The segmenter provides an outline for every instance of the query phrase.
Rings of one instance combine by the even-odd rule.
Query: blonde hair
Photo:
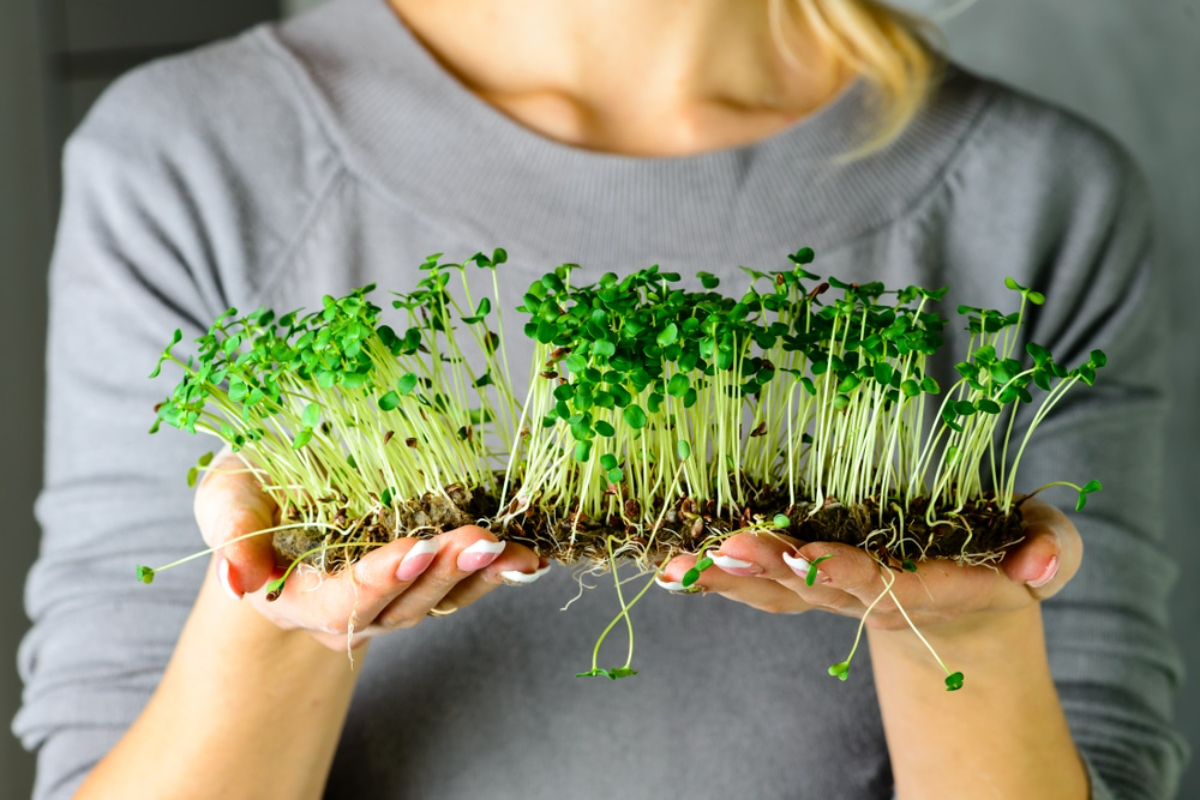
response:
[[[860,75],[876,89],[878,120],[876,128],[866,142],[842,157],[843,161],[862,157],[885,147],[900,135],[926,103],[941,74],[944,63],[940,34],[931,22],[874,0],[770,0],[770,11],[775,39],[785,58],[795,63],[797,58],[788,46],[782,23],[792,10],[839,67]]]

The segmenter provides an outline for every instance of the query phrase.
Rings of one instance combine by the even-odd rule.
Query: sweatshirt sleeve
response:
[[[1049,660],[1074,739],[1087,764],[1096,800],[1164,800],[1174,797],[1188,750],[1172,723],[1175,695],[1182,677],[1182,661],[1168,631],[1167,614],[1178,567],[1164,547],[1163,476],[1164,422],[1169,383],[1165,287],[1152,261],[1151,199],[1139,170],[1123,150],[1085,124],[1061,114],[1031,132],[1023,156],[1044,202],[993,213],[1002,220],[1021,219],[1023,245],[1014,237],[1011,255],[1028,268],[1024,277],[1048,299],[1032,316],[1029,336],[1071,369],[1086,362],[1092,349],[1103,349],[1108,359],[1093,388],[1079,383],[1037,430],[1020,463],[1016,490],[1027,492],[1054,481],[1102,481],[1103,491],[1090,495],[1084,512],[1075,513],[1075,493],[1065,487],[1047,490],[1045,498],[1060,505],[1078,528],[1085,548],[1081,570],[1062,593],[1043,605]],[[1002,210],[1008,203],[996,180],[992,202]]]
[[[139,69],[110,88],[68,143],[64,156],[64,196],[49,281],[50,304],[45,483],[35,511],[43,530],[39,557],[27,579],[26,607],[33,624],[19,651],[19,668],[26,689],[12,729],[38,758],[35,798],[67,798],[141,711],[158,683],[203,577],[204,559],[164,573],[149,587],[135,579],[136,564],[157,567],[202,549],[185,475],[201,454],[220,443],[167,428],[149,437],[156,404],[169,394],[180,375],[167,364],[156,381],[147,378],[175,329],[183,330],[182,352],[229,305],[250,305],[257,294],[248,264],[267,270],[279,261],[308,197],[305,184],[288,176],[303,123],[294,119],[268,63],[245,39]]]
[[[1085,543],[1082,570],[1061,594],[1043,606],[1052,669],[1076,742],[1091,771],[1093,797],[1099,800],[1164,800],[1175,796],[1188,748],[1171,723],[1183,665],[1169,631],[1167,615],[1178,569],[1164,545],[1163,475],[1166,409],[1168,400],[1168,334],[1162,285],[1151,258],[1149,200],[1136,169],[1122,170],[1123,195],[1110,206],[1111,215],[1093,234],[1099,242],[1093,269],[1055,274],[1045,281],[1046,293],[1069,308],[1059,319],[1041,318],[1034,329],[1034,340],[1053,343],[1054,355],[1071,368],[1087,361],[1091,346],[1104,350],[1109,360],[1092,387],[1080,385],[1038,430],[1022,462],[1021,487],[1026,492],[1056,480],[1101,481],[1104,491],[1090,495],[1084,512],[1074,513],[1074,494],[1062,488],[1055,498],[1072,517]],[[1092,297],[1074,304],[1069,298]]]

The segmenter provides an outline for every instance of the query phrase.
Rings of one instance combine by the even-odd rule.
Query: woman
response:
[[[66,198],[54,268],[48,484],[39,507],[46,539],[28,591],[35,625],[22,650],[28,697],[16,728],[40,752],[39,797],[138,797],[600,797],[621,796],[1145,798],[1169,796],[1183,756],[1165,719],[1179,668],[1162,623],[1170,566],[1158,548],[1157,480],[1162,334],[1147,256],[1147,202],[1136,172],[1112,143],[1076,119],[952,68],[941,71],[918,23],[869,0],[613,2],[341,0],[297,20],[145,68],[109,91],[68,147]],[[893,606],[878,606],[869,621],[870,658],[844,686],[826,676],[881,583],[868,557],[848,547],[794,542],[806,560],[836,552],[811,589],[787,565],[781,545],[745,536],[728,541],[701,585],[732,602],[659,594],[637,608],[643,674],[619,685],[570,679],[612,602],[596,591],[559,616],[575,585],[561,567],[530,587],[493,589],[540,569],[534,553],[471,526],[439,536],[435,549],[402,539],[367,556],[353,571],[264,601],[273,558],[255,538],[223,549],[194,595],[182,576],[145,588],[131,582],[132,564],[183,554],[196,546],[180,476],[205,447],[182,436],[143,440],[148,411],[164,390],[142,377],[172,328],[195,335],[226,306],[292,308],[370,281],[405,290],[424,254],[506,246],[515,260],[500,293],[511,307],[539,269],[574,260],[595,273],[650,264],[714,272],[737,286],[736,264],[772,265],[801,243],[817,247],[821,271],[853,279],[954,287],[948,301],[1006,307],[1005,274],[1048,295],[1029,335],[1069,361],[1104,346],[1112,364],[1095,390],[1071,399],[1025,457],[1027,489],[1061,477],[1102,479],[1106,488],[1079,518],[1031,502],[1025,538],[996,571],[935,565],[897,579],[896,594],[943,659],[968,675],[963,692],[945,693],[938,667]],[[195,497],[196,520],[211,545],[271,525],[275,509],[245,477],[211,474]],[[693,563],[682,555],[664,570],[669,584]],[[947,350],[960,353],[966,339],[953,330]]]

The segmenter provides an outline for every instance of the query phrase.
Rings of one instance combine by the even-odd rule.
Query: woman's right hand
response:
[[[205,540],[211,547],[218,547],[216,572],[227,592],[236,599],[245,596],[263,616],[284,630],[305,630],[324,646],[341,651],[359,645],[370,637],[396,629],[412,628],[433,612],[449,613],[472,604],[504,582],[527,582],[546,566],[531,549],[513,542],[501,543],[486,529],[469,525],[426,540],[403,538],[377,548],[347,569],[329,576],[294,570],[279,598],[268,602],[263,586],[284,573],[277,563],[269,534],[222,545],[238,537],[278,525],[278,508],[239,457],[226,450],[214,459],[196,494],[194,512]]]

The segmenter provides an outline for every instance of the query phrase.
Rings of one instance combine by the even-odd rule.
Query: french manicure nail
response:
[[[516,585],[526,585],[531,584],[550,571],[550,564],[538,569],[532,573],[525,573],[515,570],[505,570],[500,573],[500,578],[506,583]]]
[[[754,576],[762,573],[764,569],[757,564],[727,556],[722,556],[710,551],[706,555],[711,558],[714,564],[728,574],[745,577]]]
[[[685,589],[682,583],[677,581],[669,581],[663,580],[661,576],[656,575],[654,579],[656,584],[660,587],[668,591],[675,592],[684,591]]]
[[[1059,568],[1059,560],[1057,556],[1052,556],[1041,576],[1034,580],[1026,583],[1032,588],[1039,588],[1043,587],[1053,580],[1057,573]]]
[[[682,595],[689,595],[702,593],[706,590],[698,582],[690,586],[686,587],[680,582],[663,580],[660,576],[656,575],[654,579],[656,584],[662,588],[673,594]]]
[[[241,600],[243,595],[233,588],[231,577],[232,569],[231,565],[227,559],[223,556],[219,556],[217,562],[217,576],[223,588],[229,596],[236,600]]]
[[[409,582],[414,580],[428,568],[434,559],[440,548],[440,544],[437,540],[427,539],[418,541],[406,554],[397,569],[395,576],[397,581],[404,582]]]
[[[811,566],[811,562],[799,555],[793,556],[785,552],[782,555],[782,559],[788,567],[800,577],[806,577]]]
[[[463,572],[474,572],[487,566],[496,560],[505,548],[505,543],[486,540],[480,540],[462,551],[457,558],[458,569]]]

